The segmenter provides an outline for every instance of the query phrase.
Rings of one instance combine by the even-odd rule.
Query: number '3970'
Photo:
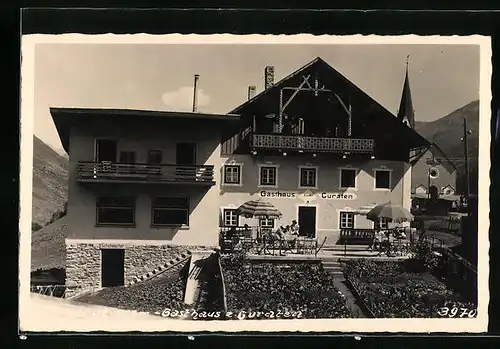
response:
[[[468,318],[472,318],[476,317],[477,313],[477,309],[460,308],[456,307],[448,308],[450,307],[442,307],[438,309],[438,315],[442,317],[451,317],[449,318],[458,317],[462,318],[466,317]]]

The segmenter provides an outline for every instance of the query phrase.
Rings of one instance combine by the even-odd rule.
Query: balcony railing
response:
[[[213,165],[197,165],[153,164],[98,162],[79,162],[77,166],[77,181],[82,182],[134,182],[186,184],[214,185],[213,176]]]
[[[346,153],[371,154],[374,150],[374,139],[368,139],[342,138],[320,137],[316,137],[292,135],[253,134],[252,143],[254,149],[268,149],[313,152]]]

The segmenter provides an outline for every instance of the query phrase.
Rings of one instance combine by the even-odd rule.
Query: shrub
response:
[[[345,297],[333,286],[333,278],[323,270],[321,264],[302,263],[292,264],[259,263],[251,264],[245,260],[243,255],[232,255],[221,259],[226,286],[228,310],[234,313],[255,311],[266,312],[301,312],[302,318],[346,318],[351,316],[345,302]]]
[[[360,259],[346,262],[344,266],[344,271],[347,278],[363,302],[375,317],[392,318],[439,317],[439,309],[445,306],[449,307],[453,305],[470,309],[474,309],[473,304],[466,302],[441,282],[432,276],[429,272],[421,273],[411,273],[406,270],[407,263],[395,262],[378,262]]]
[[[420,264],[422,271],[432,271],[436,269],[441,265],[442,259],[440,255],[433,250],[431,245],[424,241],[420,241],[412,245],[410,252],[413,260],[416,264]]]

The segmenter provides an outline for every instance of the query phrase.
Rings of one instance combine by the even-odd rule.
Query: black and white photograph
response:
[[[136,331],[195,332],[199,331],[409,332],[484,332],[488,322],[488,261],[491,71],[490,38],[479,36],[416,36],[130,35],[63,35],[31,35],[22,37],[20,245],[20,325],[22,331]]]

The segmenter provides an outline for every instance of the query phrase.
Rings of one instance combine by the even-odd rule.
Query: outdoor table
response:
[[[387,237],[380,242],[380,252],[376,255],[379,256],[383,254],[387,255],[388,257],[392,257],[391,252],[393,250],[394,244],[394,238],[392,237]]]

